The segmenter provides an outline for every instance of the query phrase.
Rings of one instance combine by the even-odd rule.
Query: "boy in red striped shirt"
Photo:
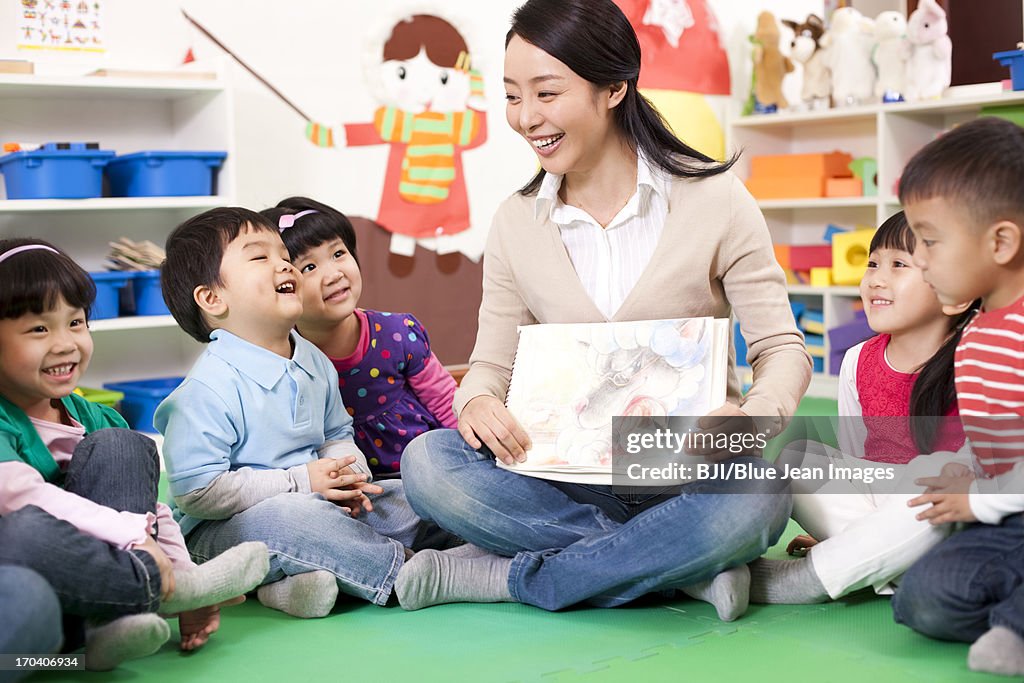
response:
[[[893,602],[895,619],[924,634],[941,639],[973,642],[967,659],[970,669],[1008,675],[1024,675],[1024,466],[1020,465],[1024,451],[1024,128],[1003,119],[984,117],[962,125],[924,147],[909,162],[901,178],[900,198],[917,241],[913,259],[944,305],[982,299],[982,310],[965,329],[955,354],[955,377],[959,410],[974,456],[974,463],[949,463],[938,476],[917,480],[928,490],[908,503],[912,506],[930,505],[917,518],[936,524],[972,522],[924,556],[905,574]]]

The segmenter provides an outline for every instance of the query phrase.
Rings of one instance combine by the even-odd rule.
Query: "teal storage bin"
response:
[[[119,156],[110,161],[106,168],[112,197],[207,196],[215,193],[215,174],[227,156],[225,151],[145,151]]]
[[[176,388],[182,383],[184,377],[172,377],[144,380],[109,383],[103,385],[106,389],[122,392],[124,396],[120,403],[120,412],[132,429],[150,433],[158,433],[153,424],[153,416],[158,405]]]
[[[94,198],[102,196],[103,169],[116,152],[98,149],[97,143],[46,143],[38,150],[13,152],[0,157],[0,171],[4,176],[7,199],[71,199]]]
[[[160,274],[160,270],[151,270],[147,271],[140,271],[133,273],[133,282],[135,309],[136,315],[144,316],[167,315],[171,314],[162,297]]]
[[[96,287],[96,298],[90,312],[90,320],[96,320],[116,318],[120,315],[120,290],[124,288],[132,277],[132,273],[116,271],[105,271],[103,272],[93,272],[89,273]]]

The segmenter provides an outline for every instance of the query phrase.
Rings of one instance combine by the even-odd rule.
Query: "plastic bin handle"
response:
[[[34,168],[39,167],[42,163],[42,159],[32,157],[24,158],[24,164],[25,168]]]
[[[92,166],[98,168],[102,168],[106,166],[109,160],[105,159],[98,158],[96,159],[92,159],[90,162]]]
[[[151,157],[145,159],[147,167],[153,168],[161,166],[163,163],[163,159]]]

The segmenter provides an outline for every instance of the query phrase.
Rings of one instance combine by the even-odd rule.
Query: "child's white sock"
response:
[[[684,587],[680,589],[689,596],[712,604],[716,609],[719,618],[723,621],[732,621],[743,615],[748,609],[751,579],[750,572],[745,564],[731,569],[721,572],[711,579],[700,583]]]
[[[968,666],[971,670],[976,671],[1013,676],[1024,676],[1024,639],[1008,628],[997,626],[992,628],[980,637],[971,647],[968,654]]]
[[[490,554],[473,558],[453,556],[450,552],[422,550],[400,568],[394,588],[400,604],[405,610],[414,610],[433,605],[454,602],[507,602],[513,600],[508,588],[508,576],[512,559]]]
[[[232,547],[211,560],[189,570],[175,570],[175,589],[170,599],[162,602],[158,611],[165,614],[174,614],[217,604],[250,591],[260,584],[269,571],[269,559],[267,547],[263,542],[248,542]]]
[[[261,604],[299,618],[317,618],[326,616],[333,608],[339,594],[336,577],[325,569],[289,576],[279,581],[262,586],[256,592]]]
[[[110,671],[126,660],[148,656],[156,652],[170,637],[170,629],[165,619],[153,613],[144,613],[122,617],[98,626],[87,626],[85,634],[85,668],[92,671]]]
[[[750,602],[762,604],[813,604],[827,601],[830,596],[814,570],[810,557],[793,560],[775,560],[760,558],[750,564]]]

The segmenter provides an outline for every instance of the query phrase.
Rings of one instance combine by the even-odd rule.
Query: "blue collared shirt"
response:
[[[153,422],[165,438],[163,452],[172,496],[179,496],[209,486],[221,473],[246,467],[258,469],[285,469],[317,460],[317,449],[327,441],[353,439],[352,420],[344,408],[339,390],[337,372],[327,357],[312,344],[293,331],[290,336],[295,349],[289,360],[220,329],[213,331],[209,345],[180,386],[158,406]],[[183,530],[193,525],[182,521]]]

